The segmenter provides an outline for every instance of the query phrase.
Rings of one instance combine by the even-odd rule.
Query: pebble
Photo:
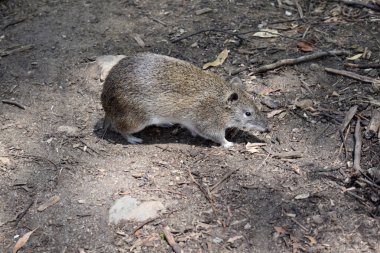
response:
[[[73,136],[71,137],[78,136],[79,128],[73,126],[69,126],[63,125],[64,126],[59,126],[57,130],[60,133],[64,133],[68,136]]]
[[[135,221],[142,222],[159,216],[159,211],[163,211],[165,208],[162,202],[158,201],[150,201],[142,202],[132,197],[128,196],[125,196],[115,201],[114,205],[110,208],[109,215],[109,224],[117,224],[123,221]]]
[[[316,224],[322,224],[323,222],[323,218],[319,215],[315,215],[311,217],[313,222]]]

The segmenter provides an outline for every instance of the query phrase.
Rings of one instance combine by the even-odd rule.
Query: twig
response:
[[[186,35],[185,36],[169,40],[173,43],[176,43],[183,40],[194,36],[200,34],[210,32],[218,33],[222,33],[230,35],[235,36],[241,40],[245,39],[241,37],[239,33],[231,32],[227,30],[213,29],[205,29],[203,30],[202,30]],[[233,29],[228,29],[231,30]]]
[[[340,2],[351,7],[360,8],[365,8],[376,11],[380,12],[380,6],[379,6],[375,4],[366,3],[350,1],[346,0],[341,0]]]
[[[303,10],[298,1],[299,0],[293,0],[293,1],[296,6],[301,19],[304,17]]]
[[[167,226],[166,225],[163,229],[163,232],[167,241],[172,248],[175,253],[182,253],[184,252],[178,244],[176,243],[172,234],[170,231],[170,228]]]
[[[225,181],[233,174],[239,170],[239,168],[237,168],[237,169],[229,171],[225,176],[224,176],[216,183],[210,188],[211,193],[213,193],[217,192],[217,190],[218,186],[222,184]]]
[[[282,158],[290,159],[294,159],[301,158],[302,157],[302,153],[297,151],[282,152],[278,153],[273,151],[270,149],[266,147],[263,147],[263,148],[268,154],[272,155],[273,158],[277,158],[281,159]]]
[[[189,167],[188,171],[191,178],[193,182],[197,185],[200,190],[204,195],[206,198],[210,203],[215,216],[219,220],[217,211],[214,205],[214,202],[211,197],[209,191],[208,191],[201,186],[195,179]]]
[[[356,123],[355,130],[355,143],[354,158],[353,167],[356,171],[358,173],[363,173],[360,163],[361,157],[361,150],[362,142],[361,133],[360,122],[360,118],[358,118]]]
[[[2,103],[6,104],[13,105],[21,109],[25,110],[25,106],[24,106],[19,103],[15,101],[9,100],[2,100]]]
[[[292,221],[296,223],[299,227],[302,227],[300,228],[307,232],[309,232],[309,230],[295,219],[296,218],[291,218]]]
[[[279,67],[289,65],[293,65],[304,62],[309,61],[320,58],[326,56],[334,56],[345,55],[349,53],[347,51],[339,50],[333,50],[331,51],[323,51],[303,56],[296,58],[284,59],[271,64],[265,65],[260,67],[255,70],[254,69],[254,73],[266,72],[266,71],[275,69]]]
[[[362,81],[367,83],[371,83],[375,89],[380,89],[380,80],[365,76],[360,75],[352,72],[341,70],[334,69],[330,68],[325,68],[325,71],[336,74],[344,76],[357,80]]]
[[[369,64],[357,64],[349,63],[345,63],[344,66],[354,68],[364,69],[371,68],[380,68],[380,64],[375,63]]]
[[[358,181],[361,181],[365,183],[370,185],[375,188],[380,189],[380,186],[364,178],[358,178]]]
[[[369,139],[376,135],[378,132],[380,128],[380,109],[375,109],[372,111],[372,115],[371,120],[367,129],[365,132],[365,136],[368,140]]]
[[[22,18],[15,20],[12,21],[3,26],[2,30],[3,29],[4,30],[9,27],[20,23],[26,20],[25,16],[24,18]]]
[[[352,106],[346,114],[340,129],[339,128],[339,132],[344,148],[346,149],[345,143],[345,139],[343,133],[351,121],[352,119],[355,115],[357,111],[358,107],[357,105],[353,106]]]
[[[30,44],[30,45],[21,46],[13,49],[7,50],[0,52],[0,57],[8,56],[9,55],[16,53],[25,51],[29,50],[33,48],[33,45]]]
[[[149,219],[141,224],[136,228],[134,230],[132,234],[134,235],[135,233],[146,225],[158,219],[160,217],[157,217]]]

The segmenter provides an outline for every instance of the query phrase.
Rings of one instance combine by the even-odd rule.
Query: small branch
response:
[[[375,108],[372,112],[372,115],[371,120],[367,129],[365,132],[365,137],[366,139],[370,139],[377,134],[380,128],[380,109],[375,110]]]
[[[343,144],[345,140],[343,133],[351,121],[352,119],[355,115],[357,111],[358,107],[357,105],[353,106],[352,106],[346,114],[341,126],[341,127],[339,131]]]
[[[357,2],[345,0],[341,0],[340,2],[348,6],[358,8],[365,8],[376,11],[380,12],[380,6],[379,6],[375,4],[371,4],[367,3]]]
[[[380,64],[373,63],[371,64],[357,64],[349,63],[345,63],[344,66],[354,68],[364,69],[371,68],[375,69],[380,68]]]
[[[358,182],[359,181],[363,182],[371,186],[380,190],[380,186],[364,178],[358,178]]]
[[[376,90],[380,89],[380,80],[365,76],[360,75],[352,72],[341,70],[334,69],[330,68],[325,68],[325,71],[336,74],[344,76],[357,80],[362,81],[367,83],[371,83]]]
[[[25,51],[29,50],[33,48],[33,45],[24,45],[26,46],[21,46],[16,48],[7,50],[0,52],[0,57],[8,56],[9,55],[16,53]]]
[[[239,35],[240,34],[234,32],[230,32],[226,30],[214,29],[203,29],[205,30],[201,30],[175,39],[173,38],[169,40],[173,43],[176,43],[183,40],[194,36],[200,34],[210,32],[218,33],[222,33],[230,35],[235,36],[241,40],[245,39],[243,38]]]
[[[361,157],[361,150],[362,142],[361,133],[360,122],[360,118],[358,118],[356,123],[355,130],[355,143],[354,158],[353,167],[358,174],[361,173],[363,173],[360,163]]]
[[[256,73],[264,72],[278,68],[282,66],[290,65],[294,65],[300,63],[317,59],[326,56],[332,56],[347,55],[348,53],[347,51],[339,50],[334,50],[330,51],[323,51],[303,56],[296,58],[284,59],[271,64],[265,65],[260,67],[253,71]]]
[[[132,234],[135,235],[137,231],[141,229],[146,225],[149,223],[150,223],[158,219],[160,217],[157,217],[149,219],[141,224],[136,228],[134,230]]]
[[[237,169],[229,171],[229,172],[215,184],[210,188],[211,193],[213,193],[217,192],[218,188],[218,186],[222,184],[224,182],[233,174],[239,170],[239,168],[237,168]]]
[[[24,106],[19,103],[15,101],[9,100],[2,100],[2,103],[6,104],[13,105],[21,109],[25,110],[25,106]]]
[[[302,157],[302,153],[297,151],[282,152],[278,153],[271,150],[271,149],[264,147],[263,148],[264,150],[274,158],[283,159],[295,159],[300,158]]]
[[[167,226],[166,225],[163,229],[163,232],[168,243],[172,248],[175,253],[182,253],[184,252],[179,245],[175,242],[174,237],[170,231],[170,228]]]
[[[309,232],[309,230],[295,219],[296,218],[291,218],[292,221],[296,223],[299,227],[302,227],[300,228],[307,232]]]
[[[214,205],[214,202],[211,196],[210,197],[210,192],[205,189],[197,182],[189,169],[188,171],[191,178],[193,182],[197,185],[200,190],[204,195],[206,198],[210,203],[214,214],[217,219],[219,220],[218,214],[216,209]]]
[[[301,19],[304,17],[303,10],[298,1],[299,0],[293,0],[293,1],[296,6]]]

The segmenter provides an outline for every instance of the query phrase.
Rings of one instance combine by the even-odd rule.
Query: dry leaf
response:
[[[312,43],[304,41],[300,41],[297,45],[300,50],[304,52],[311,52],[315,51],[315,48]]]
[[[305,199],[309,197],[311,195],[308,193],[302,193],[304,194],[300,194],[296,196],[295,195],[295,199],[300,200],[301,199]]]
[[[243,238],[243,236],[236,236],[229,238],[227,242],[228,243],[233,243],[237,240]]]
[[[302,109],[306,109],[313,106],[314,104],[312,100],[310,99],[304,99],[302,100],[297,101],[293,104],[297,105],[295,106]]]
[[[287,233],[286,229],[282,228],[284,227],[274,227],[275,230],[277,234],[281,236],[282,235],[288,234]]]
[[[0,165],[3,164],[6,166],[9,166],[11,163],[10,159],[7,157],[0,157]]]
[[[203,65],[203,69],[206,69],[212,66],[213,67],[219,66],[222,65],[228,56],[229,51],[228,49],[224,49],[218,56],[216,60],[212,62],[209,62]]]
[[[351,57],[347,58],[347,60],[352,60],[350,61],[356,60],[362,57],[364,53],[359,53],[361,54],[357,54]]]
[[[274,110],[270,112],[267,114],[267,118],[271,118],[274,117],[274,116],[279,114],[285,110],[286,109],[276,109],[278,110]]]
[[[271,29],[261,29],[260,32],[257,32],[252,35],[255,37],[265,38],[269,38],[278,37],[280,35],[277,30]]]
[[[262,96],[265,96],[271,93],[276,92],[282,90],[278,88],[266,88],[262,90],[258,93],[258,94]]]
[[[292,165],[291,167],[294,172],[299,175],[301,175],[301,170],[299,166],[297,165]]]
[[[37,208],[38,211],[43,211],[49,207],[59,202],[60,201],[60,197],[56,195],[56,196],[51,197],[51,198]]]
[[[38,229],[37,228],[25,234],[18,240],[13,249],[12,253],[17,253],[19,249],[20,249],[28,242],[29,238],[32,234],[34,232]]]
[[[305,238],[309,239],[310,242],[309,245],[312,246],[317,244],[317,241],[314,237],[310,236],[305,236]]]
[[[267,145],[266,143],[252,143],[248,142],[246,145],[246,150],[251,153],[258,153],[260,152],[259,147]]]

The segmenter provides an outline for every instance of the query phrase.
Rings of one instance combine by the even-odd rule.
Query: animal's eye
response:
[[[251,112],[246,112],[245,115],[249,117],[252,115]]]

